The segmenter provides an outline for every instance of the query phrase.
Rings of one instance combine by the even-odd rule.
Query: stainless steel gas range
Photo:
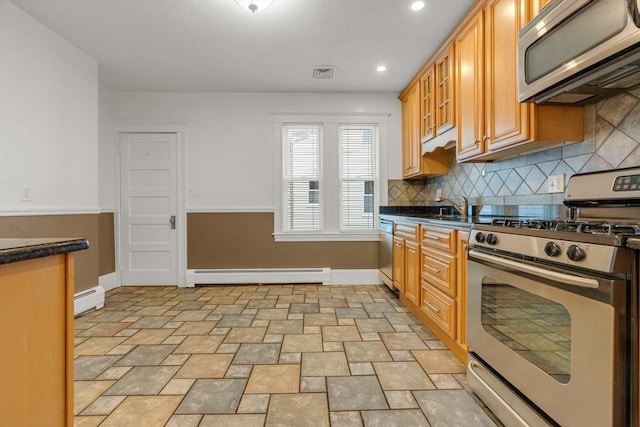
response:
[[[565,204],[571,208],[572,218],[567,220],[500,218],[489,224],[474,224],[469,240],[476,245],[468,251],[468,342],[469,346],[468,379],[470,387],[507,426],[558,425],[568,427],[638,426],[638,306],[640,230],[640,168],[633,168],[572,176],[567,187]]]

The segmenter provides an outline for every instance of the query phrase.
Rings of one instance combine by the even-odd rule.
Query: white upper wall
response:
[[[86,55],[6,0],[0,0],[0,215],[27,214],[42,212],[89,212],[98,210],[98,74],[96,61]],[[31,201],[22,201],[25,187],[31,191]]]
[[[397,179],[401,176],[400,162],[401,142],[401,104],[393,93],[371,94],[349,93],[320,94],[268,93],[210,93],[190,94],[109,92],[101,90],[100,108],[110,108],[115,130],[118,123],[181,123],[187,125],[185,158],[186,206],[188,211],[244,211],[273,209],[273,174],[274,132],[273,113],[382,113],[389,114],[385,148],[381,147],[381,164],[382,204],[386,204],[386,182],[388,178]],[[105,132],[101,132],[101,155],[101,170],[116,171],[115,149],[112,144],[118,139]],[[114,208],[116,193],[113,182],[101,182],[101,202],[103,210]]]

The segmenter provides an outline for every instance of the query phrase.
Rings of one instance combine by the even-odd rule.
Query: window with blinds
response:
[[[373,211],[374,201],[375,171],[375,160],[374,156],[377,136],[377,127],[373,125],[338,125],[340,156],[339,174],[340,178],[340,229],[344,231],[375,230]]]
[[[320,155],[321,151],[321,125],[315,124],[285,124],[282,129],[283,160],[284,218],[284,227],[286,231],[321,231],[321,197],[322,196]]]
[[[385,146],[386,116],[341,114],[337,115],[315,114],[305,115],[288,114],[274,116],[275,131],[278,148],[274,161],[274,185],[277,190],[274,195],[274,238],[278,241],[373,241],[378,239],[377,228],[377,209],[380,199],[380,192],[386,190],[378,174],[378,149]]]

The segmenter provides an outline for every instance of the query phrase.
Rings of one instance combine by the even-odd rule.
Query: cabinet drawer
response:
[[[433,226],[423,225],[421,229],[421,241],[423,245],[427,245],[453,253],[456,251],[456,230]]]
[[[395,222],[394,227],[394,236],[398,236],[407,239],[418,241],[419,239],[420,224],[400,223]]]
[[[451,297],[455,299],[457,292],[457,279],[456,260],[455,256],[444,252],[438,251],[426,246],[422,246],[421,259],[421,277],[432,285]]]
[[[422,311],[438,325],[445,332],[452,338],[456,339],[456,303],[455,301],[424,281],[422,281],[421,306]]]

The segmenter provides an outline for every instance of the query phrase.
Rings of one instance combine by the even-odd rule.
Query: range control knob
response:
[[[545,245],[544,250],[547,255],[551,257],[555,257],[560,255],[562,251],[561,252],[561,248],[557,243],[553,242],[547,242]]]
[[[476,242],[481,243],[485,242],[485,234],[481,232],[477,232],[475,236],[475,238]]]
[[[489,233],[486,237],[486,242],[490,245],[495,245],[498,241],[498,236],[492,233]]]
[[[583,260],[586,256],[586,254],[584,250],[576,245],[570,245],[567,250],[566,254],[567,254],[568,258],[574,261],[579,261]]]

